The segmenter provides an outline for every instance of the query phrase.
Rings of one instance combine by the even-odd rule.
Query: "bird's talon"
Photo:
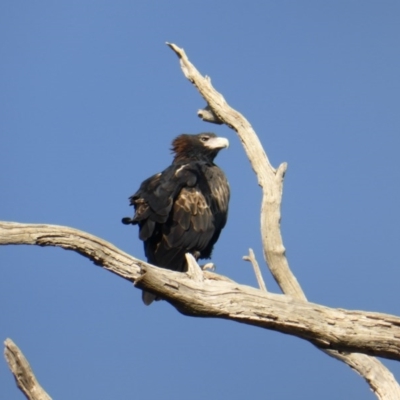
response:
[[[216,267],[214,263],[208,263],[206,264],[201,266],[201,269],[204,271],[209,271],[214,272],[216,269]]]

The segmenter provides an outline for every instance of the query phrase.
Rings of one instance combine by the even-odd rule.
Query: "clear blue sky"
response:
[[[197,118],[195,111],[205,103],[181,73],[176,56],[164,44],[169,40],[184,48],[201,73],[209,75],[218,91],[254,125],[274,166],[287,160],[289,167],[285,180],[282,227],[289,263],[310,300],[333,307],[378,311],[400,315],[399,288],[400,191],[400,113],[400,4],[396,1],[328,1],[202,2],[99,1],[29,2],[17,0],[0,3],[0,188],[0,220],[68,225],[102,237],[135,256],[144,257],[136,228],[122,225],[120,219],[132,213],[127,200],[143,179],[170,164],[170,142],[178,133],[210,131],[229,138],[231,147],[216,159],[229,178],[232,194],[229,221],[213,253],[218,272],[246,285],[257,285],[250,266],[241,259],[251,246],[262,263],[259,228],[260,190],[235,133],[224,126],[207,125]],[[97,267],[79,255],[58,249],[23,246],[0,247],[0,341],[10,336],[26,354],[40,382],[55,399],[275,399],[375,399],[365,382],[345,365],[331,359],[300,339],[226,321],[187,318],[163,301],[146,308],[140,300],[140,292],[129,283]],[[23,399],[4,361],[0,361],[0,399]],[[266,270],[264,276],[271,291],[279,291]],[[385,362],[400,380],[399,363]]]

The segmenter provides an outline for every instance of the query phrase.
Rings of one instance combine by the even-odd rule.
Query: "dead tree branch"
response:
[[[295,277],[290,271],[286,257],[280,230],[280,206],[282,194],[283,178],[287,167],[286,163],[281,164],[277,171],[272,167],[259,139],[252,127],[245,117],[229,106],[222,95],[215,90],[209,77],[203,77],[188,59],[184,50],[171,43],[166,44],[178,55],[183,73],[186,77],[199,91],[216,117],[225,124],[236,131],[243,145],[259,183],[263,190],[261,229],[262,237],[265,245],[264,255],[270,268],[274,270],[273,274],[285,293],[289,292],[293,296],[306,300],[305,296]]]
[[[249,251],[249,255],[242,258],[246,261],[252,262],[250,263],[252,264],[257,281],[259,285],[259,288],[267,293],[267,289],[262,275],[261,270],[255,256],[254,252],[250,247]]]
[[[35,376],[27,360],[21,351],[11,339],[6,339],[4,343],[5,347],[4,354],[10,369],[14,376],[17,386],[24,394],[28,400],[51,400],[51,398],[40,385]]]
[[[280,211],[283,187],[283,180],[287,167],[286,163],[281,164],[276,170],[272,167],[259,139],[250,124],[244,116],[229,106],[222,95],[213,87],[209,77],[203,77],[189,60],[184,50],[171,43],[166,43],[179,57],[181,67],[185,76],[197,89],[207,103],[206,110],[197,112],[200,117],[209,122],[222,122],[237,132],[239,138],[249,159],[263,193],[261,211],[261,233],[263,244],[265,260],[273,276],[284,293],[296,299],[306,301],[306,297],[296,278],[290,269],[286,256],[280,229]],[[379,399],[400,399],[400,388],[390,371],[377,360],[360,354],[343,354],[333,350],[323,350],[329,355],[346,363],[366,380]]]
[[[196,87],[207,103],[207,108],[197,113],[206,121],[226,124],[237,132],[257,177],[263,192],[261,211],[261,232],[264,248],[264,257],[274,277],[285,294],[274,294],[239,284],[219,275],[205,271],[199,271],[198,266],[189,258],[189,269],[186,274],[154,267],[123,252],[111,244],[90,234],[71,228],[61,226],[0,222],[0,245],[25,244],[44,246],[55,246],[74,251],[88,258],[96,264],[148,291],[155,293],[169,302],[185,315],[221,318],[278,331],[305,339],[330,355],[346,363],[364,377],[379,399],[400,399],[400,389],[392,374],[377,360],[370,355],[400,360],[400,317],[377,313],[334,309],[308,302],[296,278],[291,271],[286,256],[280,229],[280,210],[283,186],[283,179],[287,166],[285,162],[276,169],[272,167],[256,134],[247,120],[239,113],[228,105],[223,96],[214,89],[209,78],[202,76],[190,62],[183,50],[173,44],[168,44],[179,57],[183,73]]]
[[[285,295],[269,293],[247,286],[239,284],[219,275],[201,270],[196,263],[190,262],[188,273],[182,273],[155,267],[125,253],[109,243],[92,235],[72,228],[52,225],[0,222],[0,244],[26,244],[44,246],[54,246],[77,252],[93,261],[94,263],[148,291],[156,293],[172,304],[182,313],[186,315],[206,317],[217,317],[297,336],[323,348],[330,348],[340,351],[350,352],[354,351],[400,360],[400,317],[378,313],[333,309],[309,302],[300,301]]]

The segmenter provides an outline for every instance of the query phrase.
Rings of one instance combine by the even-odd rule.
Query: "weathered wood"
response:
[[[211,108],[207,105],[204,109],[199,109],[197,113],[197,114],[203,121],[212,123],[220,125],[224,123],[214,114],[214,113]]]
[[[267,292],[267,289],[262,275],[261,270],[255,256],[254,252],[250,247],[249,251],[249,255],[247,256],[243,256],[243,260],[251,262],[258,284],[260,289]]]
[[[4,354],[10,369],[14,376],[17,385],[24,394],[28,400],[51,400],[51,398],[41,386],[38,382],[27,360],[21,351],[11,339],[6,339],[4,343],[5,347]]]
[[[55,246],[74,251],[88,258],[98,265],[134,283],[139,287],[156,293],[168,301],[184,314],[202,317],[212,317],[228,319],[297,336],[310,342],[330,355],[346,363],[364,377],[379,399],[400,399],[400,388],[393,376],[378,360],[365,354],[370,354],[400,360],[400,318],[384,314],[334,309],[307,302],[306,297],[289,267],[280,231],[280,209],[286,163],[281,164],[276,170],[272,167],[256,134],[247,120],[239,113],[228,105],[223,96],[212,87],[210,78],[202,76],[190,62],[183,50],[173,44],[168,44],[178,56],[185,76],[195,85],[209,105],[197,114],[205,121],[226,124],[237,132],[251,163],[263,192],[261,211],[261,232],[264,248],[264,256],[269,268],[285,295],[277,295],[238,284],[225,277],[205,271],[196,271],[197,264],[190,259],[188,274],[170,271],[154,267],[123,252],[111,244],[90,234],[71,228],[48,225],[0,223],[0,244],[27,244],[43,246]],[[363,354],[347,352],[363,352]]]
[[[206,317],[217,317],[297,336],[321,347],[350,352],[355,351],[392,359],[400,360],[400,318],[392,315],[330,308],[316,304],[295,299],[289,296],[264,292],[258,289],[236,283],[226,278],[210,272],[200,270],[200,274],[175,272],[150,265],[125,253],[103,240],[79,230],[60,226],[0,222],[0,244],[27,244],[45,246],[55,246],[80,253],[98,265],[132,282],[140,288],[156,293],[172,304],[181,312],[187,315]]]
[[[261,231],[264,253],[264,257],[273,276],[284,293],[297,299],[306,301],[306,297],[296,278],[290,269],[286,256],[280,229],[280,210],[283,186],[283,180],[287,167],[286,163],[281,164],[277,170],[272,167],[258,138],[247,119],[228,105],[223,96],[214,89],[208,76],[203,77],[189,60],[182,48],[170,43],[166,44],[178,55],[183,73],[188,79],[196,87],[207,103],[206,112],[199,111],[198,115],[206,121],[212,122],[216,120],[224,123],[236,131],[253,168],[263,192],[261,211]],[[391,372],[376,359],[360,354],[345,354],[332,350],[322,350],[327,354],[347,364],[358,373],[365,378],[371,389],[379,399],[400,399],[400,387]]]
[[[261,229],[263,241],[266,245],[264,256],[270,268],[274,270],[274,276],[285,291],[296,293],[296,297],[306,299],[304,294],[294,275],[288,272],[289,268],[286,257],[280,230],[280,205],[282,193],[282,180],[288,164],[284,163],[276,170],[272,167],[259,139],[251,125],[243,115],[229,106],[224,97],[212,86],[210,77],[203,77],[191,63],[183,50],[174,44],[166,43],[179,57],[182,70],[187,79],[196,87],[216,117],[225,124],[236,131],[257,177],[259,184],[263,190]],[[264,212],[268,208],[268,213]]]

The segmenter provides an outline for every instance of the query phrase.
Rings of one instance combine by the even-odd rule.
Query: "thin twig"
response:
[[[267,289],[258,263],[255,256],[254,252],[250,247],[249,251],[249,255],[247,256],[243,256],[244,261],[248,261],[252,264],[260,289],[266,292],[267,292]]]

